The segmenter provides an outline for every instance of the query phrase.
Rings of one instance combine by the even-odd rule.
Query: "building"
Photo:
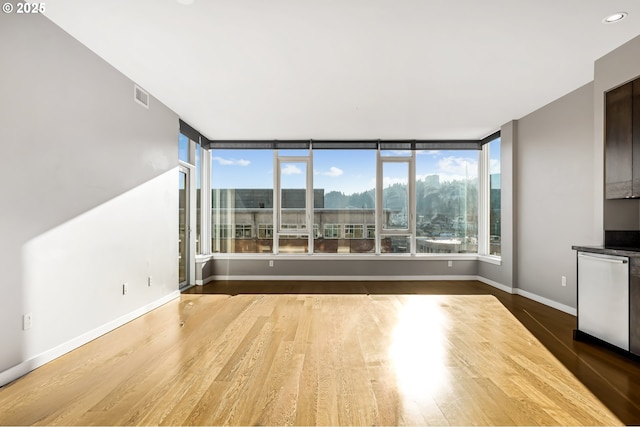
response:
[[[7,383],[34,368],[179,295],[176,235],[180,204],[175,176],[186,169],[176,158],[180,113],[169,108],[150,89],[149,109],[133,101],[134,82],[125,74],[42,15],[0,14],[0,49],[4,62],[0,87],[0,137],[4,159],[0,177],[3,206],[0,227],[0,266],[4,273],[0,303],[0,384]],[[451,254],[436,254],[432,258],[384,263],[362,260],[349,272],[354,277],[391,277],[395,280],[449,276],[484,280],[499,288],[531,298],[569,313],[575,313],[577,280],[573,244],[602,244],[602,228],[638,229],[638,204],[603,200],[603,93],[640,75],[640,35],[636,34],[593,60],[593,73],[570,91],[530,111],[510,111],[511,119],[494,125],[500,129],[502,142],[501,201],[501,259],[493,262],[484,257],[466,258],[452,242],[434,241],[419,247],[438,253],[440,244],[454,245]],[[267,264],[253,258],[214,257],[196,260],[186,280],[193,283],[227,275],[263,277],[270,274]],[[282,275],[295,275],[303,266],[308,276],[325,276],[332,266],[352,262],[345,260],[302,260],[294,256],[278,260]],[[522,59],[522,53],[497,51],[493,54],[506,56],[505,62]],[[364,226],[364,235],[371,220],[339,222],[343,228],[350,223]],[[23,331],[24,316],[33,315],[33,328]],[[390,242],[389,251],[404,251],[401,242]],[[269,220],[235,221],[259,227]],[[526,81],[518,84],[530,87],[549,83]],[[509,93],[511,81],[494,90]],[[125,283],[131,288],[125,299],[121,293]],[[336,247],[324,250],[340,252],[342,247],[339,238]],[[154,70],[154,74],[171,73],[167,70]],[[567,286],[561,286],[561,277],[566,277]],[[104,33],[99,39],[111,43]],[[140,46],[153,51],[157,46]]]

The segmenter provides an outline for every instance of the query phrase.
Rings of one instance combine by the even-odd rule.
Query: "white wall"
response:
[[[178,117],[154,98],[148,110],[134,102],[132,82],[41,15],[0,14],[0,53],[3,63],[0,76],[0,140],[2,155],[0,174],[0,269],[2,273],[0,307],[0,385],[45,361],[177,295],[177,149]],[[23,313],[33,313],[33,328],[22,331]],[[121,285],[129,283],[129,293],[123,296]],[[152,287],[147,286],[147,276],[153,276]]]
[[[593,84],[589,83],[546,106],[518,120],[517,153],[515,163],[515,201],[517,214],[516,235],[517,272],[516,279],[519,292],[524,291],[575,308],[577,283],[576,255],[570,246],[594,243],[593,225],[595,213],[593,207],[594,169],[593,142]],[[561,276],[567,277],[567,287],[561,286]]]

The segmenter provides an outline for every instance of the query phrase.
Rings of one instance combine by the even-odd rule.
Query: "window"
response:
[[[367,234],[366,237],[368,239],[375,239],[375,224],[367,224],[366,227]]]
[[[344,237],[347,239],[362,239],[364,235],[364,225],[358,225],[346,224],[348,225],[344,225]]]
[[[238,239],[247,239],[252,237],[252,225],[248,224],[241,224],[235,226],[235,238]]]
[[[201,238],[202,230],[202,213],[201,209],[202,205],[202,184],[201,180],[202,172],[202,149],[200,143],[195,143],[195,153],[196,197],[196,254],[201,254],[202,252]]]
[[[258,227],[258,238],[261,239],[273,239],[273,224],[259,224]]]
[[[364,224],[375,224],[376,154],[376,150],[340,149],[319,149],[313,151],[314,216],[314,224],[318,224],[322,234],[314,232],[314,253],[375,253],[375,241],[364,237]]]
[[[340,237],[340,225],[338,224],[325,224],[324,227],[324,237],[327,238],[332,239],[336,239]]]
[[[271,252],[273,247],[273,150],[211,150],[211,218],[212,230],[225,225],[235,232],[226,234],[214,233],[211,239],[211,250],[215,253],[258,253]],[[251,238],[254,229],[259,231],[256,239]]]
[[[501,155],[500,151],[501,145],[501,138],[496,138],[488,144],[489,154],[489,210],[489,255],[501,256]]]
[[[479,156],[477,150],[437,150],[430,151],[426,150],[417,152],[416,169],[416,253],[476,253],[478,249],[478,168]]]
[[[500,255],[501,237],[500,210],[500,138],[485,144],[483,150],[469,149],[411,150],[411,144],[396,150],[312,148],[308,150],[233,149],[212,149],[204,158],[210,164],[211,200],[205,200],[207,211],[211,206],[211,251],[221,253],[316,253],[324,254],[385,253],[393,254],[438,253],[473,253]],[[279,240],[274,247],[275,225]],[[274,216],[274,206],[279,208]]]
[[[189,147],[189,138],[181,133],[179,135],[178,158],[179,160],[184,162],[189,163]]]

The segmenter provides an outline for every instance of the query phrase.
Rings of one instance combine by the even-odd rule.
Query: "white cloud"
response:
[[[500,160],[496,159],[490,159],[490,174],[494,174],[502,172],[501,171],[500,164]]]
[[[321,174],[326,176],[333,177],[337,177],[343,175],[343,170],[337,167],[333,166],[331,167],[330,167],[329,171],[325,172],[321,172]]]
[[[287,164],[281,171],[283,175],[287,175],[300,174],[302,173],[301,169],[299,168],[293,164]]]
[[[477,176],[478,163],[476,159],[450,156],[443,158],[438,161],[438,175],[440,175],[440,181],[464,180],[468,178],[476,178]]]
[[[242,166],[248,166],[251,162],[247,160],[243,159],[227,159],[217,156],[215,156],[211,159],[217,161],[220,165],[227,166],[233,165]]]

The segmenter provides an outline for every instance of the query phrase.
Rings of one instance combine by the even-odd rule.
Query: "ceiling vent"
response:
[[[149,107],[149,93],[144,90],[138,86],[134,84],[134,99],[135,101],[143,106],[148,109]]]

